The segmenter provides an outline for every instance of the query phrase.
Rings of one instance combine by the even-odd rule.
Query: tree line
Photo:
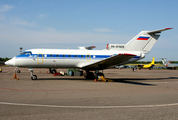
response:
[[[0,56],[0,61],[3,62],[7,61],[8,60],[12,58],[6,58],[8,57],[4,58],[1,58]]]
[[[150,61],[136,61],[134,62],[130,63],[132,64],[148,64],[152,62]],[[155,61],[155,64],[162,64],[162,61]],[[169,61],[172,63],[178,63],[178,61]]]

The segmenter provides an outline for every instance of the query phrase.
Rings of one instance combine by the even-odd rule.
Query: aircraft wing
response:
[[[142,68],[143,68],[144,65],[138,64],[137,67]]]
[[[132,58],[136,56],[137,55],[124,53],[123,54],[119,54],[105,59],[95,63],[88,65],[82,67],[81,69],[88,70],[105,69],[112,66],[119,65],[123,64],[123,63]]]

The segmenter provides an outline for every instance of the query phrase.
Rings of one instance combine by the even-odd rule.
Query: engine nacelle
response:
[[[140,56],[140,58],[145,58],[145,53],[141,53]]]

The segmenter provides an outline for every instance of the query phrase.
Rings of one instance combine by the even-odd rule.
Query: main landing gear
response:
[[[85,74],[85,78],[88,79],[94,79],[92,80],[97,79],[101,78],[102,75],[104,78],[104,74],[101,72],[99,72],[99,70],[94,71],[96,72],[92,72],[86,71]]]
[[[53,68],[49,68],[49,72],[53,74],[57,73],[57,71]]]
[[[31,79],[33,80],[37,80],[37,76],[35,75],[33,75],[33,68],[29,68],[29,69],[31,73]]]

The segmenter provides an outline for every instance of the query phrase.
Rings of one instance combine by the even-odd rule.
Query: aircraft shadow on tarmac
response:
[[[154,84],[143,83],[141,82],[137,82],[137,80],[141,81],[142,80],[148,80],[146,79],[135,79],[127,78],[129,79],[125,78],[120,78],[122,79],[111,79],[115,82],[121,83],[132,84],[139,85],[152,86],[158,86]]]
[[[136,81],[142,81],[149,80],[147,81],[156,80],[162,81],[160,80],[174,79],[178,79],[178,77],[169,77],[167,78],[126,78],[112,79],[114,82],[126,83],[131,84],[143,85],[154,86],[158,86],[154,84],[143,83],[139,82]]]
[[[39,78],[36,80],[34,81],[41,80],[87,80],[84,78],[69,78],[65,77],[67,78]]]
[[[114,81],[113,82],[125,83],[129,84],[142,85],[153,86],[157,86],[155,84],[151,84],[138,82],[134,81],[135,80],[148,80],[146,79],[133,79],[127,78],[123,78],[121,79],[109,79]],[[88,81],[94,81],[92,80],[87,80],[83,78],[39,78],[36,80],[75,80],[73,81],[77,80]]]
[[[130,84],[138,85],[153,86],[158,86],[156,84],[152,84],[139,82],[137,81],[142,81],[149,80],[147,81],[157,80],[162,81],[160,80],[174,79],[178,79],[178,77],[170,77],[166,78],[119,78],[115,79],[111,78],[106,78],[112,80],[113,80],[113,82],[123,83]],[[87,80],[84,78],[38,78],[38,80],[79,80],[88,81],[88,80]],[[89,81],[93,81],[94,80],[90,80]]]

